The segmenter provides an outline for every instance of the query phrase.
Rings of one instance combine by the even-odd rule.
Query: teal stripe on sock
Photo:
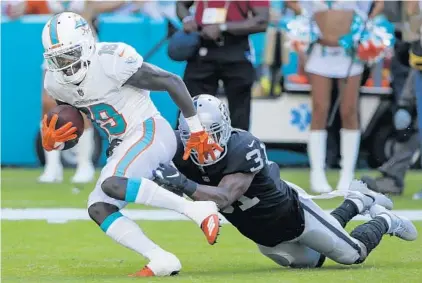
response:
[[[108,230],[112,223],[118,219],[123,216],[120,212],[116,212],[111,214],[103,221],[103,222],[100,226],[100,227],[105,233]]]
[[[136,198],[138,194],[141,183],[141,179],[139,179],[129,178],[128,181],[126,190],[125,201],[130,202],[135,202]]]

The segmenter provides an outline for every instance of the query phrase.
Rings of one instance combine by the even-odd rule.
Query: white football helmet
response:
[[[94,52],[95,46],[95,39],[90,26],[84,18],[77,14],[72,12],[64,12],[55,15],[48,21],[44,27],[42,34],[42,42],[45,50],[44,57],[47,63],[48,70],[54,72],[57,81],[64,84],[71,83],[80,83],[84,78],[88,70],[89,60]]]
[[[208,166],[216,163],[222,159],[227,153],[226,147],[232,132],[231,122],[228,108],[222,101],[215,97],[207,94],[203,94],[194,97],[193,100],[199,119],[204,128],[212,139],[222,147],[225,150],[222,152],[215,150],[216,160],[212,160],[211,156],[206,159],[204,164],[199,164],[198,153],[194,150],[191,151],[191,160],[196,164],[200,166]],[[182,113],[181,112],[179,119],[179,125],[180,137],[185,147],[190,135],[189,127]]]

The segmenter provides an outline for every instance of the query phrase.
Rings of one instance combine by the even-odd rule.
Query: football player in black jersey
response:
[[[360,181],[353,181],[343,203],[330,214],[325,213],[300,187],[280,179],[280,169],[275,163],[268,161],[264,144],[249,132],[231,128],[228,110],[220,100],[210,95],[201,95],[194,98],[194,103],[201,121],[211,137],[224,149],[222,153],[215,151],[216,159],[208,158],[205,164],[199,164],[196,152],[191,152],[189,156],[183,156],[185,145],[189,138],[189,130],[182,115],[179,120],[179,131],[177,131],[178,149],[173,160],[175,167],[171,164],[163,164],[154,172],[155,182],[173,192],[186,195],[195,200],[211,200],[217,203],[221,212],[242,234],[256,243],[263,254],[282,266],[299,267],[320,267],[326,257],[343,264],[351,264],[363,262],[367,256],[379,243],[384,234],[391,234],[408,241],[415,240],[418,234],[412,222],[391,212],[392,202],[386,197],[371,191]],[[355,228],[350,235],[343,229],[352,217],[370,211],[372,220]]]

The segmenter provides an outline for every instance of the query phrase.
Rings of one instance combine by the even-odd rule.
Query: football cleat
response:
[[[393,209],[393,202],[388,197],[384,195],[370,190],[364,182],[357,180],[353,180],[350,184],[349,188],[347,192],[347,199],[354,201],[360,201],[363,205],[363,209],[358,213],[364,213],[368,211],[373,205],[377,204],[389,210]]]
[[[185,209],[184,215],[185,215],[197,223],[203,232],[209,244],[211,245],[215,244],[219,234],[220,224],[220,220],[218,214],[218,208],[215,202],[209,201],[197,201],[192,203]]]
[[[394,236],[407,241],[413,241],[417,239],[418,233],[417,229],[411,221],[405,217],[399,216],[379,205],[373,205],[370,210],[370,214],[372,218],[379,216],[389,217],[391,221],[390,227],[387,232],[387,234]]]
[[[133,274],[130,274],[129,277],[143,277],[164,276],[171,276],[175,275],[179,273],[182,267],[180,262],[176,256],[168,252],[162,252],[155,255],[148,264],[139,271]]]
[[[218,216],[219,215],[213,214],[209,216],[201,223],[201,229],[205,235],[209,244],[211,245],[215,244],[219,234],[219,228],[221,227],[219,224],[220,220]]]

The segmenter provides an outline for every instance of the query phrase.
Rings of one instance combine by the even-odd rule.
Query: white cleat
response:
[[[38,177],[37,181],[40,183],[61,183],[63,180],[63,169],[62,165],[58,165],[54,166],[50,166],[45,168],[43,173],[42,175]]]
[[[172,276],[177,274],[181,271],[182,266],[178,258],[174,255],[168,252],[162,252],[161,250],[160,254],[154,255],[146,266],[139,271],[133,274],[128,275],[131,277],[146,277],[161,276],[159,277],[168,276]]]
[[[328,193],[332,191],[332,188],[328,182],[325,175],[322,175],[318,173],[316,174],[312,172],[311,171],[310,178],[311,191],[315,193]]]
[[[95,169],[93,165],[92,164],[88,164],[86,165],[82,165],[77,167],[75,174],[72,178],[71,181],[73,183],[88,183],[93,181],[95,176]]]
[[[211,245],[215,244],[219,234],[220,224],[220,220],[218,214],[218,208],[215,202],[209,201],[195,201],[190,204],[185,210],[183,214],[191,219],[198,224],[206,237],[209,244]]]
[[[359,180],[353,180],[350,184],[347,193],[346,199],[349,199],[353,201],[360,201],[363,205],[363,209],[358,213],[364,213],[368,211],[372,206],[376,204],[381,206],[389,210],[393,209],[393,202],[386,196],[382,194],[372,191],[368,188],[366,184]]]
[[[405,217],[399,216],[379,205],[373,205],[370,210],[370,214],[373,219],[378,216],[382,217],[386,217],[390,218],[391,222],[389,229],[386,233],[391,235],[407,241],[413,241],[417,239],[418,233],[417,229],[411,221]]]

